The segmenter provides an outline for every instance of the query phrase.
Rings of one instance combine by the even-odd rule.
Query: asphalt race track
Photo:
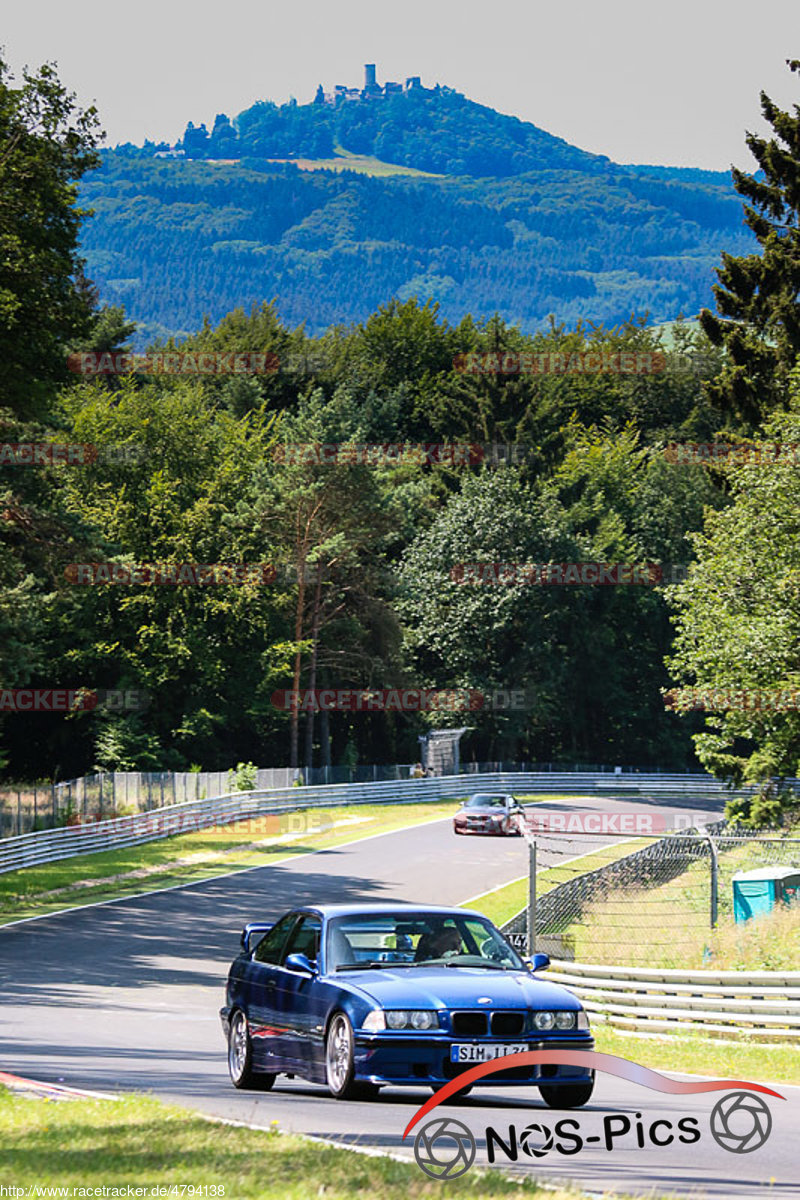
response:
[[[102,1090],[149,1090],[161,1097],[231,1119],[266,1126],[276,1118],[283,1129],[413,1155],[413,1134],[403,1143],[402,1131],[430,1090],[384,1089],[374,1102],[335,1102],[323,1088],[280,1079],[271,1093],[239,1093],[230,1086],[218,1013],[227,969],[245,920],[272,919],[286,909],[307,902],[364,899],[459,903],[527,871],[527,849],[522,839],[455,838],[448,819],[192,886],[84,908],[0,929],[0,1061],[4,1070],[37,1079]],[[496,1165],[556,1182],[573,1180],[592,1192],[614,1187],[632,1194],[659,1193],[729,1197],[778,1196],[800,1198],[800,1088],[778,1085],[786,1100],[767,1098],[774,1123],[764,1147],[750,1154],[734,1154],[717,1145],[709,1131],[709,1113],[723,1092],[674,1097],[601,1074],[590,1106],[573,1113],[550,1111],[529,1088],[485,1089],[436,1112],[467,1124],[478,1142],[478,1161],[485,1161],[484,1130],[491,1125],[506,1141],[509,1127],[577,1118],[582,1137],[597,1139],[570,1157],[553,1149],[539,1158],[520,1153],[516,1164],[499,1154]],[[647,1132],[655,1120],[677,1121],[696,1116],[701,1137],[695,1144],[652,1145]],[[580,800],[581,809],[664,811],[646,801]],[[632,1131],[606,1150],[603,1120],[611,1115],[628,1115]],[[615,838],[575,839],[575,855]],[[714,808],[698,808],[691,814],[700,822],[720,815]],[[537,812],[573,809],[574,801],[537,806]],[[637,1113],[645,1131],[643,1149],[636,1142]],[[631,1038],[629,1056],[636,1061],[641,1042]],[[674,805],[669,813],[691,811]]]

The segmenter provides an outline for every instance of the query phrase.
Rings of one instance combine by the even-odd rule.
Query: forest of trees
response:
[[[731,778],[762,779],[798,772],[800,713],[695,709],[691,688],[790,688],[798,685],[800,541],[796,461],[676,461],[674,443],[799,442],[800,120],[764,106],[776,136],[749,142],[764,175],[737,177],[749,231],[745,254],[721,193],[651,177],[633,177],[615,220],[547,200],[547,221],[525,197],[531,181],[497,181],[494,205],[480,180],[454,195],[441,187],[416,209],[414,186],[389,196],[377,180],[341,180],[254,168],[231,177],[201,164],[96,161],[96,114],[83,113],[46,71],[15,86],[1,69],[2,218],[9,253],[0,284],[3,445],[66,443],[96,447],[83,461],[2,465],[0,568],[0,680],[1,686],[130,690],[148,699],[134,711],[0,712],[0,750],[5,778],[61,777],[93,769],[222,768],[237,762],[406,762],[416,758],[417,736],[432,724],[469,724],[468,757],[634,763],[684,769],[701,763]],[[388,250],[374,243],[369,288],[362,266],[338,276],[370,309],[360,320],[335,326],[321,298],[336,282],[333,255],[312,259],[331,235],[325,220],[362,238],[407,228],[443,262],[472,261],[477,226],[486,298],[503,277],[499,255],[519,239],[555,301],[571,272],[558,269],[553,229],[576,238],[576,254],[631,271],[638,237],[660,258],[650,268],[664,286],[686,286],[678,270],[691,230],[727,228],[727,250],[716,291],[717,316],[704,312],[702,329],[677,323],[665,345],[642,320],[525,329],[525,321],[395,297],[385,274]],[[154,312],[165,314],[189,272],[197,317],[180,353],[273,354],[278,368],[270,374],[69,376],[67,353],[129,348],[137,332],[120,305],[101,304],[95,284],[147,259]],[[525,707],[464,713],[331,712],[315,720],[275,705],[276,690],[313,687],[523,689]],[[261,236],[286,241],[318,283],[305,295],[307,327],[277,311],[244,265],[217,291],[220,259],[207,252],[210,229],[221,245],[241,244],[244,263]],[[463,583],[459,563],[657,563],[673,586],[495,586]],[[519,462],[507,464],[321,462],[286,452],[295,444],[502,443],[526,448]],[[277,564],[275,580],[203,586],[75,583],[77,564]],[[663,354],[654,372],[510,373],[464,371],[464,356],[585,352]],[[98,215],[84,222],[83,245],[96,244],[84,273],[79,248],[78,180]],[[587,198],[623,185],[605,175],[586,184]],[[23,219],[22,194],[42,219]],[[215,317],[238,287],[240,304]],[[101,253],[122,257],[99,271]]]
[[[436,298],[443,318],[456,323],[467,311],[480,320],[498,313],[528,333],[547,328],[549,313],[572,325],[581,319],[615,325],[637,311],[658,322],[697,312],[706,303],[721,249],[743,254],[754,245],[730,183],[664,179],[619,169],[600,174],[552,169],[506,179],[452,179],[376,178],[349,172],[313,171],[251,159],[232,165],[127,157],[111,152],[81,185],[81,201],[95,213],[83,226],[81,244],[88,271],[108,303],[122,304],[139,326],[138,346],[164,336],[186,336],[208,318],[215,324],[233,308],[275,299],[281,319],[291,328],[302,323],[309,334],[320,334],[332,324],[362,322],[388,299]]]

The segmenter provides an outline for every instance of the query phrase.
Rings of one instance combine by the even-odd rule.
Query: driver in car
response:
[[[461,937],[457,929],[452,926],[444,926],[437,931],[424,935],[420,940],[415,957],[416,960],[439,958],[454,954],[458,954],[461,950]]]

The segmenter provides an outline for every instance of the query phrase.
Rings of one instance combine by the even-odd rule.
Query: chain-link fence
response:
[[[59,783],[13,784],[0,787],[0,837],[9,837],[61,826],[82,823],[147,811],[173,804],[219,796],[230,790],[230,771],[217,772],[121,772],[97,774]]]
[[[674,833],[662,838],[637,836],[602,846],[598,838],[558,832],[539,833],[529,839],[534,886],[529,886],[528,905],[504,927],[517,943],[564,961],[673,969],[721,965],[745,969],[787,969],[800,967],[800,904],[779,898],[767,921],[736,921],[734,911],[734,875],[760,868],[795,868],[800,881],[800,836],[784,830],[745,832],[718,822],[702,830]],[[576,858],[576,840],[582,852]]]

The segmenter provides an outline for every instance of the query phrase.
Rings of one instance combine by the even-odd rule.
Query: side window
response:
[[[319,918],[311,916],[303,916],[292,933],[285,951],[285,957],[293,953],[303,953],[313,964],[317,959],[319,952],[321,925]]]
[[[291,913],[280,919],[258,944],[253,957],[257,961],[270,964],[276,964],[280,962],[285,944],[291,929],[297,919],[296,913]]]

